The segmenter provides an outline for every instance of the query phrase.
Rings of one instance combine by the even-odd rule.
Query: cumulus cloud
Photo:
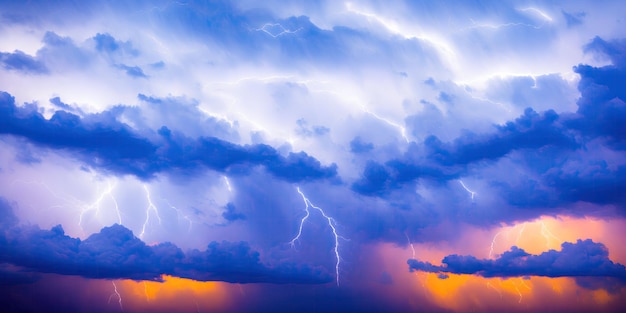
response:
[[[456,1],[442,3],[358,1],[347,3],[332,1],[136,1],[129,3],[36,0],[6,3],[0,21],[0,70],[6,92],[0,94],[1,194],[19,207],[20,220],[7,216],[0,221],[3,250],[0,273],[16,283],[31,278],[10,275],[19,271],[56,273],[94,278],[157,280],[164,274],[195,279],[237,282],[328,282],[325,271],[283,262],[289,260],[319,264],[330,270],[341,259],[338,274],[348,287],[337,292],[352,293],[353,282],[372,278],[378,288],[400,291],[408,278],[359,260],[372,257],[363,247],[439,243],[452,247],[477,227],[487,232],[506,223],[520,223],[544,216],[623,218],[626,180],[624,121],[624,49],[621,2],[614,0],[595,7],[583,2]],[[497,264],[469,257],[450,257],[445,268],[420,262],[423,269],[438,272],[441,278],[479,266],[486,275],[505,277],[497,267],[557,256],[550,254],[535,256],[514,249]],[[333,219],[335,230],[315,209],[307,214],[299,190]],[[607,288],[598,276],[580,276],[578,282],[591,288]],[[297,233],[305,215],[304,227],[294,249],[283,249]],[[341,236],[338,258],[334,255],[333,229]],[[603,261],[607,257],[585,242],[572,245],[589,248]],[[559,265],[565,276],[576,274]],[[141,240],[133,236],[144,225]],[[145,242],[168,242],[148,246]]]
[[[622,41],[608,42],[596,37],[587,47],[609,55],[614,64],[600,67],[581,65],[574,68],[581,78],[578,88],[581,92],[577,111],[558,113],[552,110],[537,112],[528,107],[520,117],[500,125],[494,125],[495,131],[488,133],[474,133],[469,131],[449,142],[445,142],[434,136],[427,137],[423,143],[411,143],[404,155],[382,162],[370,162],[365,166],[361,178],[353,184],[353,190],[362,194],[383,196],[405,184],[413,184],[420,179],[444,181],[458,179],[472,171],[491,167],[506,159],[510,159],[527,164],[526,170],[536,171],[536,178],[529,178],[523,183],[514,188],[505,178],[492,180],[493,186],[501,191],[512,205],[523,207],[545,206],[549,207],[582,201],[600,204],[623,204],[624,199],[618,191],[624,187],[623,174],[625,164],[616,160],[609,161],[600,155],[587,152],[598,145],[597,141],[604,142],[615,153],[619,154],[624,148],[624,102],[626,98],[620,85],[624,75],[622,56],[624,45]]]
[[[505,278],[512,277],[538,276],[553,277],[575,277],[614,278],[626,284],[626,266],[610,261],[608,250],[603,244],[588,240],[579,240],[575,243],[563,242],[560,251],[552,250],[534,256],[515,246],[495,259],[479,259],[473,256],[449,255],[443,258],[442,265],[434,265],[428,262],[424,262],[413,259],[407,261],[410,270],[424,271],[436,273],[465,274],[479,275],[485,277],[501,277]]]
[[[190,169],[203,166],[207,168],[222,172],[226,171],[245,172],[245,167],[250,166],[262,165],[275,176],[293,182],[329,178],[336,176],[336,165],[324,166],[316,159],[303,152],[294,153],[290,152],[286,157],[270,146],[262,144],[242,146],[213,137],[202,137],[194,139],[173,132],[164,125],[157,131],[160,136],[159,142],[154,142],[138,134],[129,126],[118,121],[115,109],[83,117],[61,110],[55,112],[51,118],[47,119],[35,109],[18,107],[10,94],[2,92],[0,100],[1,125],[0,133],[23,137],[38,145],[48,148],[78,152],[82,160],[91,166],[120,174],[132,174],[144,179],[152,177],[155,173],[180,168]]]
[[[247,242],[211,242],[204,251],[194,249],[185,253],[178,247],[170,243],[162,243],[152,246],[148,246],[125,227],[117,224],[107,227],[83,240],[65,235],[63,228],[59,225],[49,230],[42,230],[35,226],[19,226],[6,200],[0,198],[0,212],[4,226],[0,238],[1,251],[0,261],[29,271],[67,275],[75,275],[92,278],[147,280],[160,281],[163,274],[203,281],[221,281],[237,283],[326,283],[332,280],[330,275],[321,269],[284,262],[271,266],[261,263],[259,252],[253,250]]]
[[[27,54],[21,51],[17,50],[12,53],[6,53],[0,52],[0,61],[3,65],[5,69],[11,70],[22,71],[26,73],[43,74],[49,72],[45,65],[34,57]]]

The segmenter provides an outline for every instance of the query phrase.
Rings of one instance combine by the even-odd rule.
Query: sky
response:
[[[622,312],[626,305],[626,150],[626,5],[621,1],[266,1],[31,1],[0,1],[0,307],[6,312]]]

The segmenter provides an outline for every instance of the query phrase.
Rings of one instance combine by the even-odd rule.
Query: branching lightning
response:
[[[388,119],[382,117],[364,107],[363,108],[364,112],[385,123],[393,127],[398,129],[403,139],[408,143],[411,142],[406,134],[406,128],[403,126]]]
[[[555,239],[559,242],[562,242],[562,240],[554,235],[554,233],[553,235],[542,220],[541,223],[541,232],[542,236],[546,239],[546,246],[549,248],[551,238]]]
[[[160,226],[161,223],[161,219],[157,208],[154,204],[151,198],[151,196],[148,187],[144,184],[143,186],[146,193],[146,197],[148,204],[148,206],[146,210],[146,218],[143,224],[141,233],[139,234],[139,238],[142,239],[145,233],[148,222],[149,224],[150,216],[150,212],[153,211],[157,218]]]
[[[110,303],[110,302],[113,297],[117,297],[119,306],[121,311],[123,311],[123,307],[121,294],[119,293],[116,285],[114,281],[111,281],[114,288],[114,292],[109,296],[108,303]]]
[[[113,183],[109,182],[108,183],[107,189],[103,192],[100,195],[94,202],[88,205],[84,206],[79,216],[79,227],[82,229],[83,216],[88,212],[94,210],[96,211],[96,217],[99,213],[101,208],[101,204],[104,199],[108,196],[112,201],[114,205],[114,208],[118,218],[118,224],[122,225],[122,221],[121,214],[118,203],[116,199],[113,195],[112,192],[115,187],[117,183]]]
[[[305,204],[306,215],[301,219],[299,229],[297,235],[289,242],[294,248],[296,240],[299,240],[302,233],[304,223],[310,215],[310,208],[313,208],[319,211],[322,216],[327,220],[328,224],[332,231],[334,238],[334,245],[333,249],[335,254],[336,260],[335,266],[336,282],[338,287],[340,282],[339,269],[341,259],[339,252],[339,237],[344,238],[338,234],[335,225],[336,223],[334,219],[326,214],[323,209],[314,205],[304,194],[297,186],[297,191],[301,196]]]
[[[296,33],[302,29],[303,28],[299,28],[295,30],[286,29],[282,24],[278,23],[267,23],[262,26],[262,27],[255,29],[255,31],[261,31],[266,33],[274,38],[287,34],[292,34]]]
[[[487,286],[492,289],[498,293],[501,299],[502,299],[503,296],[501,291],[497,288],[493,286],[490,282],[487,282]]]
[[[49,185],[42,181],[28,181],[16,180],[11,183],[11,186],[18,184],[37,185],[41,186],[53,197],[63,202],[49,206],[49,208],[70,208],[80,210],[78,226],[84,232],[83,222],[84,224],[85,215],[90,212],[94,212],[96,217],[99,218],[104,205],[103,202],[109,198],[112,203],[112,207],[115,212],[118,224],[122,225],[122,217],[120,208],[117,200],[113,193],[117,183],[115,180],[111,181],[107,181],[107,186],[105,190],[99,193],[99,194],[95,201],[89,203],[70,195],[59,194],[52,189]]]
[[[512,22],[496,24],[482,23],[478,23],[471,19],[472,25],[463,29],[484,28],[499,29],[505,27],[527,27],[536,29],[540,29],[548,24],[553,22],[553,19],[548,15],[542,11],[536,8],[530,7],[529,8],[517,9],[517,11],[522,12],[530,12],[540,17],[541,21],[539,24],[535,25],[527,23],[521,22]]]
[[[516,284],[513,284],[515,289],[517,292],[519,296],[518,304],[519,303],[523,302],[522,301],[522,299],[523,297],[521,292]]]
[[[468,188],[464,183],[462,180],[458,180],[458,181],[465,190],[469,193],[470,193],[471,199],[473,201],[474,201],[476,193]]]
[[[182,213],[180,209],[173,205],[167,200],[165,199],[161,199],[166,202],[170,207],[171,208],[177,212],[177,216],[180,221],[180,219],[181,215],[187,222],[188,224],[188,233],[192,232],[191,231],[192,226],[193,222],[189,216]]]
[[[488,258],[490,259],[494,257],[493,256],[494,246],[498,236],[503,232],[501,231],[497,233],[496,233],[493,238],[491,242]]]

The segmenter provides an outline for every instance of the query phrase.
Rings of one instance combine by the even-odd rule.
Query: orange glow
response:
[[[169,276],[163,276],[164,282],[142,281],[125,280],[117,281],[118,288],[124,300],[124,308],[130,312],[152,310],[184,312],[211,311],[224,311],[224,308],[232,305],[228,295],[229,284],[220,282],[203,282],[187,279]]]
[[[436,273],[414,272],[407,276],[408,266],[405,262],[413,253],[410,247],[400,247],[390,244],[381,244],[376,247],[381,258],[381,270],[390,273],[395,283],[399,285],[395,290],[404,290],[406,297],[420,296],[422,301],[439,307],[456,311],[510,311],[547,310],[561,311],[566,310],[581,310],[598,311],[607,310],[616,305],[624,305],[622,299],[626,299],[626,287],[614,292],[602,289],[590,290],[577,285],[575,279],[566,277],[558,278],[539,277],[521,278],[488,278],[472,275],[458,275],[450,274],[448,278],[442,280]],[[579,239],[588,239],[605,244],[609,250],[609,256],[615,262],[626,263],[626,247],[619,242],[626,232],[626,220],[605,220],[565,217],[543,217],[538,220],[503,226],[489,230],[479,229],[471,227],[466,228],[458,241],[453,243],[413,243],[417,259],[440,265],[442,257],[451,254],[470,254],[480,258],[495,258],[515,245],[533,254],[539,254],[550,249],[559,250],[562,242],[575,242]]]

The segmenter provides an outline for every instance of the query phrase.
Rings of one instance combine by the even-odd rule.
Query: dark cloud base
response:
[[[561,251],[552,250],[536,255],[532,255],[519,248],[514,246],[494,260],[484,259],[478,259],[473,256],[449,255],[443,258],[441,267],[428,262],[424,262],[413,259],[407,261],[410,270],[440,273],[445,280],[446,274],[467,274],[485,277],[499,277],[503,278],[535,276],[552,277],[575,277],[580,286],[595,289],[600,285],[607,283],[612,283],[606,289],[610,290],[615,289],[615,284],[622,287],[626,287],[626,266],[610,261],[608,250],[603,244],[588,240],[579,240],[575,243],[563,242]]]
[[[19,269],[15,271],[4,270],[2,275],[19,283],[22,275],[30,272],[51,273],[105,279],[126,279],[160,281],[163,274],[202,281],[220,281],[236,283],[275,283],[322,284],[332,281],[330,274],[322,269],[285,262],[271,267],[260,262],[260,253],[253,250],[247,242],[211,242],[204,251],[194,249],[185,253],[172,243],[161,243],[154,246],[148,246],[125,227],[117,224],[107,227],[83,240],[66,236],[60,224],[49,230],[42,230],[35,226],[19,226],[8,202],[0,197],[0,213],[2,228],[0,235],[0,264],[9,264]]]
[[[13,97],[5,92],[0,92],[0,134],[22,137],[40,146],[60,151],[65,151],[77,154],[82,161],[95,168],[118,174],[131,174],[143,179],[150,179],[157,173],[177,170],[210,169],[222,172],[245,173],[250,167],[263,166],[274,176],[290,182],[294,182],[333,178],[337,175],[337,165],[322,166],[319,161],[304,152],[290,153],[285,157],[272,147],[264,144],[248,145],[239,145],[214,137],[188,138],[164,126],[157,131],[159,138],[153,141],[141,136],[128,126],[116,120],[122,107],[83,117],[63,110],[57,110],[49,120],[44,117],[35,105],[20,107],[16,105]],[[60,100],[54,97],[51,101],[59,107]]]

